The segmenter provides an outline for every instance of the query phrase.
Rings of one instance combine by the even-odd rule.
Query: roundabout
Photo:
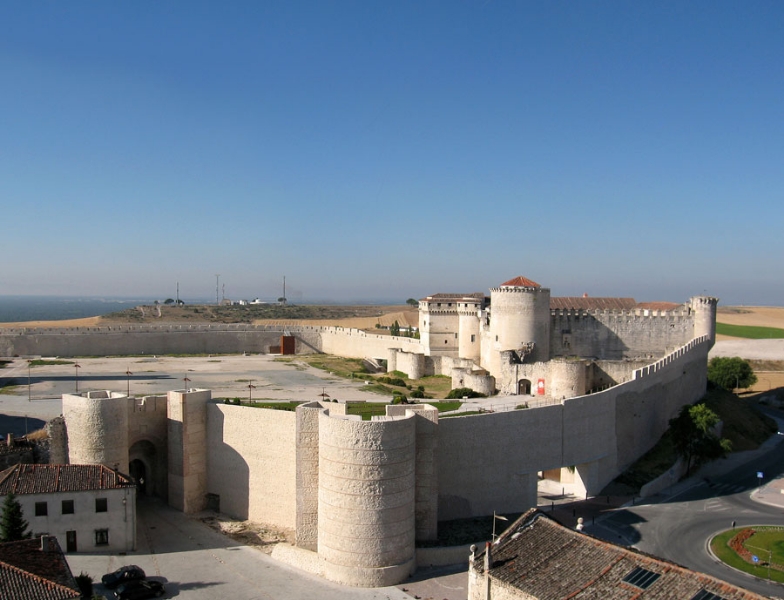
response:
[[[710,550],[717,560],[730,567],[764,580],[784,583],[784,527],[767,525],[755,525],[746,527],[729,529],[714,536],[709,543]]]

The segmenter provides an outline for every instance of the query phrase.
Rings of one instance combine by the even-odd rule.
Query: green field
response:
[[[734,568],[750,574],[761,579],[768,579],[784,584],[784,572],[774,567],[770,568],[768,563],[784,569],[784,528],[776,527],[754,526],[756,533],[743,544],[744,548],[759,559],[759,563],[749,563],[738,555],[727,543],[743,528],[730,529],[717,535],[711,540],[710,545],[712,551],[722,562]]]
[[[716,323],[716,333],[718,334],[741,338],[754,339],[777,339],[784,338],[784,329],[770,327],[733,325],[721,323]]]

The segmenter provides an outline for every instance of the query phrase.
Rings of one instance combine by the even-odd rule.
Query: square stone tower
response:
[[[171,506],[186,513],[199,512],[205,508],[207,483],[207,470],[206,466],[207,450],[206,405],[211,398],[210,390],[191,389],[168,392],[168,499]]]

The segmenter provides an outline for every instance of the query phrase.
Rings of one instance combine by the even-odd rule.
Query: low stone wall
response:
[[[683,476],[686,472],[686,464],[679,458],[674,465],[664,473],[655,479],[646,484],[641,487],[639,495],[643,498],[652,496],[669,487],[677,483]]]

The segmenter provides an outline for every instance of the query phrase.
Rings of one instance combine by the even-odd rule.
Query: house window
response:
[[[68,514],[74,514],[74,500],[62,500],[62,506],[61,511],[63,515]]]
[[[95,503],[95,512],[107,512],[108,508],[108,502],[106,498],[96,498]]]
[[[109,545],[109,538],[108,529],[96,529],[95,532],[95,546],[105,545]]]
[[[35,516],[48,516],[48,507],[47,502],[35,502]]]

